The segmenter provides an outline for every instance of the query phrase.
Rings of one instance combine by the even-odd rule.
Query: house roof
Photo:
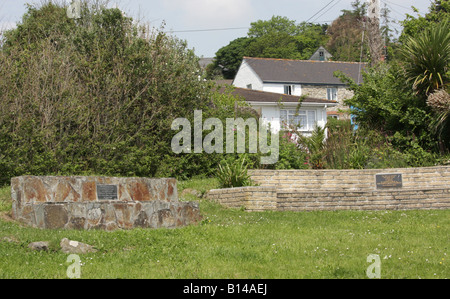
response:
[[[342,81],[333,74],[336,71],[341,71],[351,77],[356,82],[363,81],[360,73],[366,65],[365,63],[347,62],[322,61],[304,60],[275,59],[269,58],[258,58],[244,57],[244,61],[253,69],[263,82],[284,83],[315,84],[340,85],[345,85]]]
[[[275,93],[255,90],[235,87],[231,93],[234,95],[242,96],[248,103],[257,102],[276,103],[280,102],[287,103],[298,103],[301,97],[297,96]],[[332,105],[336,105],[338,103],[335,101],[330,101],[330,100],[307,97],[304,98],[302,103],[312,103]],[[219,91],[224,92],[224,87]]]
[[[211,58],[207,57],[208,58],[200,58],[199,60],[199,64],[200,68],[205,69],[209,64],[213,63],[214,59],[215,58]]]

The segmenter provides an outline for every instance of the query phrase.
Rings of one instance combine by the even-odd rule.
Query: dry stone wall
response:
[[[136,227],[149,228],[158,228],[162,227],[171,228],[188,225],[196,222],[201,219],[198,202],[179,202],[178,197],[176,179],[122,178],[100,177],[62,177],[50,176],[46,177],[24,176],[11,179],[12,210],[14,218],[30,226],[48,229],[102,229],[106,230],[125,229],[131,229]]]

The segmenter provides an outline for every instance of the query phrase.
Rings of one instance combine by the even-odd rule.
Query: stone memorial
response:
[[[172,228],[184,226],[195,223],[201,219],[198,202],[180,202],[178,198],[176,179],[125,178],[103,177],[87,177],[75,176],[71,177],[51,176],[40,177],[36,176],[23,176],[11,178],[11,189],[13,218],[29,226],[48,229],[101,229],[110,231],[118,229],[147,228]]]

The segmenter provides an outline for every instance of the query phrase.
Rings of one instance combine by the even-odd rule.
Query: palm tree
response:
[[[406,41],[402,50],[402,54],[405,64],[405,69],[409,82],[413,82],[413,88],[418,92],[427,96],[434,91],[444,87],[448,84],[449,78],[450,46],[450,27],[448,22],[443,23],[436,23],[430,29],[425,30],[415,37],[409,37]]]
[[[450,133],[448,130],[450,130],[450,95],[445,89],[441,89],[434,92],[429,95],[427,101],[427,105],[431,107],[435,113],[436,116],[430,126],[434,131],[438,133],[439,139],[446,134]]]

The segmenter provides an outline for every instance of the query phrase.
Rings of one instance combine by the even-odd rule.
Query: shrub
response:
[[[199,79],[202,75],[198,63],[198,59],[185,43],[164,33],[163,29],[150,29],[134,23],[118,9],[109,9],[84,0],[80,19],[67,18],[66,7],[51,2],[45,3],[40,7],[30,6],[17,28],[4,33],[0,46],[0,155],[0,184],[7,183],[12,176],[28,174],[38,175],[61,174],[67,175],[94,174],[117,176],[170,176],[185,178],[203,173],[212,174],[223,155],[219,154],[210,155],[190,154],[177,155],[172,152],[171,141],[176,132],[171,130],[172,120],[182,117],[193,120],[194,110],[202,110],[205,118],[213,116],[218,118],[235,117],[235,98],[227,94],[218,96],[210,83]]]
[[[229,163],[226,161],[219,164],[217,174],[216,176],[219,182],[221,188],[229,188],[238,187],[251,186],[254,184],[251,179],[247,172],[248,168],[245,155],[242,155],[240,158],[235,160],[231,163]]]

